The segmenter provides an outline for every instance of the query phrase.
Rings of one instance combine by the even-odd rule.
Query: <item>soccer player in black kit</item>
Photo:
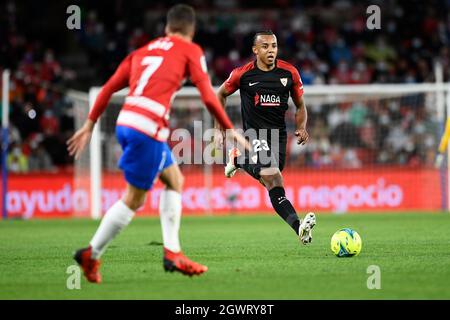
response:
[[[256,57],[256,60],[233,70],[228,79],[222,85],[216,95],[225,107],[227,97],[239,89],[241,98],[242,117],[245,134],[253,148],[252,153],[243,155],[236,147],[229,150],[229,160],[225,168],[225,175],[230,178],[240,168],[262,183],[268,191],[274,210],[295,230],[302,244],[309,244],[312,239],[312,229],[317,222],[314,213],[308,213],[303,220],[299,219],[295,210],[290,201],[286,197],[281,172],[285,164],[287,137],[285,118],[285,113],[288,108],[288,100],[290,95],[296,107],[295,121],[296,125],[295,133],[298,144],[304,144],[308,139],[308,134],[306,129],[307,113],[303,98],[303,87],[299,73],[294,66],[277,58],[277,37],[270,31],[263,31],[255,34],[252,50]],[[216,147],[223,146],[224,131],[219,134],[215,134],[215,140]],[[216,128],[221,129],[217,122]]]

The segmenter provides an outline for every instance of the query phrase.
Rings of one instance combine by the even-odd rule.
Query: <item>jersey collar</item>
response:
[[[255,69],[256,69],[260,71],[265,73],[267,72],[271,72],[278,68],[278,59],[275,59],[275,66],[272,70],[266,71],[262,70],[259,68],[258,68],[257,64],[257,60],[255,59],[253,64]]]

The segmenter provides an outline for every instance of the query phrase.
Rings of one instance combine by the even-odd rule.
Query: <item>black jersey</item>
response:
[[[241,67],[234,69],[225,83],[225,90],[230,94],[240,89],[242,116],[244,130],[251,129],[279,129],[281,136],[286,136],[285,114],[288,108],[288,100],[290,95],[300,97],[303,93],[303,85],[299,73],[295,67],[289,63],[285,61],[277,59],[275,68],[269,71],[264,71],[258,68],[255,61],[249,63]]]

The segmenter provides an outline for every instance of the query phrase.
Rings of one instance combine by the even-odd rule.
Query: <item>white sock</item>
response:
[[[134,211],[127,207],[125,203],[121,200],[119,200],[107,211],[102,220],[100,225],[90,243],[92,250],[92,259],[99,259],[105,250],[108,245],[119,232],[130,223],[134,215]]]
[[[160,197],[160,218],[161,222],[163,239],[164,247],[174,252],[179,252],[181,251],[179,239],[179,232],[181,215],[182,207],[182,199],[181,194],[175,191],[171,190],[162,190]]]

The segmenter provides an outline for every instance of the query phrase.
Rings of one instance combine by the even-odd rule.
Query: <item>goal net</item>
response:
[[[350,211],[371,211],[375,212],[398,211],[435,211],[447,208],[448,198],[447,165],[438,170],[433,165],[438,145],[450,107],[449,84],[424,84],[372,85],[322,85],[305,87],[305,100],[308,111],[308,123],[309,141],[303,146],[297,145],[293,133],[295,129],[295,107],[291,104],[286,115],[288,137],[286,166],[282,173],[287,195],[299,213],[307,211],[344,213]],[[241,170],[231,179],[225,178],[220,160],[225,158],[226,150],[217,150],[214,155],[215,163],[205,162],[204,155],[210,154],[208,129],[213,127],[213,120],[203,105],[196,88],[184,88],[177,94],[172,107],[170,124],[172,131],[169,140],[186,179],[183,195],[183,212],[190,214],[222,214],[271,212],[272,208],[266,191],[260,184]],[[127,92],[126,89],[114,95],[93,136],[90,147],[75,164],[74,188],[90,190],[91,199],[86,206],[78,206],[77,215],[90,215],[95,218],[99,217],[123,194],[125,182],[117,164],[122,152],[115,135],[115,122]],[[68,94],[73,101],[77,129],[85,121],[89,108],[99,92],[99,88],[92,88],[88,94],[76,92]],[[159,194],[164,186],[158,181],[149,193],[145,204],[139,214],[158,215]],[[237,128],[242,127],[239,92],[228,98],[226,111]]]

